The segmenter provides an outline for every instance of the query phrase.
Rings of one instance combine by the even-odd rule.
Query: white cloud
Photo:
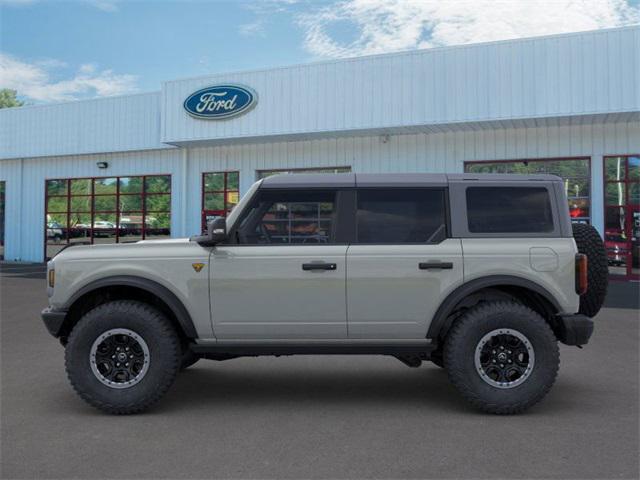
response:
[[[137,76],[126,74],[116,74],[111,69],[101,70],[94,64],[83,64],[70,78],[60,80],[52,78],[52,70],[65,64],[52,59],[31,63],[25,62],[4,53],[0,53],[0,88],[7,88],[17,90],[20,95],[37,102],[43,102],[71,100],[86,97],[100,97],[124,94],[136,91]]]
[[[304,29],[304,47],[316,57],[340,57],[371,54],[410,49],[473,43],[606,28],[632,24],[640,22],[640,6],[633,7],[625,0],[463,0],[449,1],[437,0],[343,0],[298,16],[298,22]],[[346,25],[356,38],[347,41],[341,40],[332,30]]]
[[[84,0],[84,2],[89,4],[100,10],[107,12],[115,12],[119,10],[118,4],[119,0]]]
[[[263,19],[259,19],[252,22],[240,25],[238,29],[239,33],[244,36],[263,36],[264,34],[265,21]]]

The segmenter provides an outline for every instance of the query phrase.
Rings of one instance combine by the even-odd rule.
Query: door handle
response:
[[[453,263],[451,262],[420,262],[418,266],[420,270],[452,269],[453,267]]]
[[[306,263],[302,264],[302,270],[306,271],[327,270],[333,271],[337,269],[337,263],[314,262],[315,263]]]

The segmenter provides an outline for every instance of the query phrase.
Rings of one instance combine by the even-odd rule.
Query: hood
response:
[[[82,245],[67,247],[54,257],[54,261],[101,259],[107,258],[118,259],[124,258],[157,257],[180,255],[193,251],[201,251],[203,248],[195,242],[191,242],[188,238],[176,238],[174,239],[148,240],[139,241],[134,243],[123,243]]]

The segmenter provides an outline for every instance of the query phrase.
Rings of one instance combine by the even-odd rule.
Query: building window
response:
[[[5,230],[5,182],[0,180],[0,260],[4,260],[4,252]]]
[[[526,174],[551,174],[559,176],[563,179],[568,202],[569,210],[572,221],[582,223],[590,223],[591,219],[590,204],[590,157],[568,158],[519,160],[507,161],[481,161],[465,162],[465,173],[503,173]]]
[[[54,179],[46,181],[45,257],[50,258],[66,245],[72,243],[99,244],[138,241],[144,239],[154,239],[170,237],[171,195],[171,175],[152,175],[147,176],[67,179]]]
[[[640,279],[640,155],[631,156],[610,156],[604,158],[604,199],[605,239],[610,273],[618,277]]]
[[[206,230],[207,222],[215,217],[222,216],[226,216],[235,206],[239,200],[239,172],[211,172],[203,173],[202,180],[202,231]]]
[[[312,168],[290,169],[261,170],[257,171],[257,180],[264,178],[274,175],[279,174],[304,174],[327,173],[351,173],[351,167],[323,167],[321,168]]]

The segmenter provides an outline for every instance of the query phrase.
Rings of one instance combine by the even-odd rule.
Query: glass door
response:
[[[610,274],[615,278],[630,279],[640,279],[640,155],[631,156],[610,156],[604,158],[605,244],[607,251]]]

